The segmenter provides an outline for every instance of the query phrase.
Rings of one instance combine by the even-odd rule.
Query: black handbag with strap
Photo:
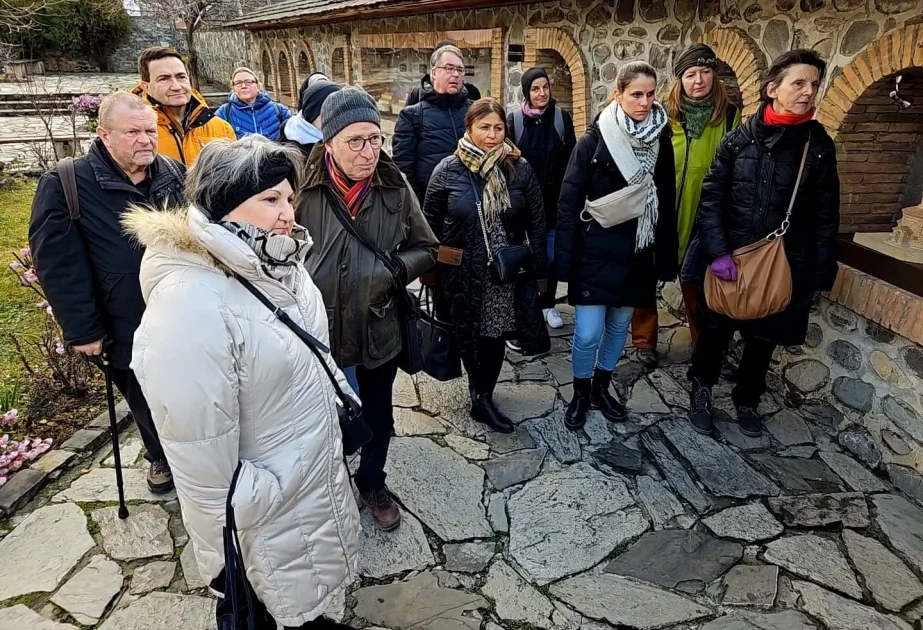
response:
[[[235,278],[301,340],[314,354],[330,381],[341,403],[337,408],[339,425],[341,429],[344,457],[355,453],[372,438],[371,431],[364,419],[361,407],[350,397],[344,393],[323,355],[329,355],[329,349],[315,337],[295,323],[286,312],[274,304],[260,291],[247,280],[236,273]]]
[[[395,296],[398,300],[398,310],[401,332],[401,352],[398,358],[398,365],[406,374],[413,375],[424,369],[423,342],[418,325],[419,317],[419,306],[417,298],[404,287],[398,287]],[[349,216],[343,201],[332,191],[324,186],[324,192],[332,207],[333,213],[346,231],[371,251],[395,279],[395,285],[400,284],[401,274],[395,262],[364,235]]]
[[[434,379],[444,382],[462,377],[461,355],[453,329],[451,325],[438,320],[435,314],[432,291],[428,288],[421,288],[420,311],[420,318],[418,324],[421,334],[423,346],[424,365],[423,371]]]
[[[226,519],[223,534],[225,565],[218,577],[212,583],[212,587],[222,592],[224,596],[219,602],[216,609],[217,630],[263,630],[276,627],[276,623],[256,594],[246,575],[236,524],[236,520],[233,505],[233,498],[243,463],[239,461],[232,478],[226,501]]]

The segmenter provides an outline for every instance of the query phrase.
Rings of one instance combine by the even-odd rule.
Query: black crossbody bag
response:
[[[342,405],[337,407],[339,425],[341,430],[344,456],[352,455],[372,439],[371,432],[363,417],[363,412],[360,406],[350,397],[343,392],[335,376],[325,360],[323,354],[329,354],[331,350],[292,320],[290,316],[270,301],[267,297],[247,280],[235,273],[235,278],[285,325],[312,351],[332,384]]]
[[[488,259],[488,269],[491,280],[495,285],[509,284],[517,282],[522,274],[531,273],[533,269],[530,247],[523,245],[509,245],[493,248],[490,243],[483,212],[482,197],[480,189],[477,185],[469,169],[464,167],[470,182],[476,198],[477,213],[483,236]]]
[[[421,371],[424,367],[423,344],[422,336],[418,326],[419,318],[419,304],[417,298],[404,287],[398,287],[397,296],[401,335],[401,352],[398,358],[398,365],[406,374],[413,375]],[[343,202],[328,188],[324,186],[324,192],[333,209],[334,214],[345,230],[373,253],[395,279],[400,277],[395,263],[381,250],[362,234],[349,216]]]

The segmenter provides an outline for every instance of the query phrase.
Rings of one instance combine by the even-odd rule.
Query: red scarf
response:
[[[350,216],[355,219],[363,201],[371,186],[371,176],[351,184],[349,179],[335,163],[328,153],[325,157],[326,167],[336,190],[343,198]]]
[[[804,114],[800,115],[796,114],[777,114],[770,103],[764,110],[764,114],[763,119],[765,124],[776,126],[792,126],[808,122],[814,118],[815,111],[814,107]]]

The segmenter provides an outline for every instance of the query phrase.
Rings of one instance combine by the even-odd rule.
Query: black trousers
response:
[[[394,359],[372,370],[361,366],[356,366],[356,376],[359,388],[359,397],[362,404],[363,416],[371,431],[373,437],[361,450],[360,464],[355,477],[357,488],[363,493],[381,490],[385,487],[385,468],[390,441],[394,430],[394,419],[392,403],[393,387],[397,372],[397,359]]]
[[[499,338],[479,337],[476,352],[462,352],[462,360],[469,379],[469,390],[478,395],[492,395],[496,386],[503,364],[506,346],[504,340]]]
[[[345,625],[323,617],[319,617],[298,627],[284,627],[284,630],[350,630],[350,626]],[[276,630],[275,628],[266,630]]]
[[[131,411],[134,420],[137,426],[146,450],[145,457],[150,462],[166,459],[159,438],[156,428],[153,422],[150,410],[136,377],[131,369],[118,369],[110,367],[111,377],[114,385],[121,393],[125,399]]]
[[[735,405],[757,408],[761,398],[766,390],[766,377],[776,345],[754,337],[744,336],[744,349],[737,375],[737,382],[732,392],[732,399]],[[718,383],[724,358],[735,330],[732,322],[720,327],[706,327],[699,331],[697,343],[693,355],[689,376],[710,387]]]

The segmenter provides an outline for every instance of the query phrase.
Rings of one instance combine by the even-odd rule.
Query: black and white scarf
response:
[[[642,251],[654,243],[659,206],[656,186],[653,177],[654,170],[659,154],[659,145],[661,133],[668,122],[666,111],[660,104],[655,102],[647,118],[640,122],[635,120],[626,114],[616,100],[600,113],[599,126],[606,146],[628,185],[638,184],[648,179],[644,213],[638,221],[636,236],[636,251]]]
[[[291,236],[274,232],[267,231],[248,223],[240,222],[222,222],[224,226],[248,244],[258,257],[264,270],[269,276],[286,284],[289,279],[294,273],[297,265],[303,261],[307,251],[312,244],[307,232],[303,227],[295,224]]]

